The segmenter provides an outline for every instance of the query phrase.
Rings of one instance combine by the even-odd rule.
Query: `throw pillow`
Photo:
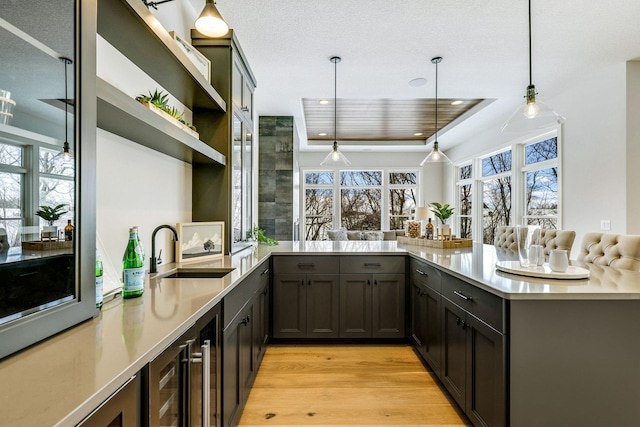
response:
[[[363,240],[368,240],[372,241],[375,240],[379,241],[383,240],[383,232],[381,231],[367,231],[363,232]]]
[[[347,236],[348,240],[362,240],[362,233],[359,231],[347,231]]]
[[[336,230],[330,230],[327,232],[329,240],[335,241],[346,240],[347,240],[347,234],[346,229],[338,229]]]
[[[396,233],[396,231],[383,231],[383,240],[388,241],[392,241],[397,240]]]

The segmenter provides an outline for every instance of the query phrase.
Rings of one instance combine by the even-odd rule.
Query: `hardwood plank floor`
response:
[[[396,345],[383,346],[373,345],[349,346],[305,346],[270,346],[267,350],[241,419],[240,426],[300,426],[304,425],[323,426],[385,425],[400,426],[467,426],[471,424],[453,402],[451,398],[419,360],[410,346]]]

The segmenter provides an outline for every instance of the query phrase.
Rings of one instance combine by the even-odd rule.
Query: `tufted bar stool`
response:
[[[582,262],[614,267],[622,269],[640,271],[640,235],[603,234],[594,232],[585,234],[583,239],[577,260]]]
[[[498,249],[507,252],[518,253],[518,245],[515,226],[499,226],[496,231],[494,242],[494,246]]]
[[[548,259],[550,251],[556,249],[566,250],[570,254],[576,235],[575,231],[570,230],[542,229],[541,228],[538,243],[543,246],[544,250],[545,258]]]

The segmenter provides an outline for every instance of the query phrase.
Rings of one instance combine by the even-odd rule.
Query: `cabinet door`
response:
[[[442,327],[443,349],[442,372],[441,379],[447,389],[461,408],[465,408],[466,388],[466,344],[467,346],[466,333],[465,312],[459,307],[442,297]]]
[[[369,338],[372,336],[371,329],[371,295],[372,277],[368,274],[340,274],[340,331],[339,336],[343,338]]]
[[[340,284],[339,275],[335,274],[317,275],[307,275],[306,322],[306,334],[307,338],[334,338],[339,336],[339,300]]]
[[[304,338],[306,335],[306,318],[305,307],[307,288],[305,274],[275,274],[274,279],[273,304],[273,334],[275,338]]]
[[[232,69],[232,101],[235,106],[240,109],[243,104],[242,100],[244,87],[243,78],[243,73],[241,69],[241,64],[234,58]]]
[[[245,77],[243,83],[242,111],[246,114],[247,119],[251,120],[253,112],[253,86],[249,80],[249,79]]]
[[[372,274],[372,336],[375,338],[401,338],[405,336],[405,275],[397,273],[395,274]]]
[[[231,426],[237,414],[241,400],[241,395],[239,373],[239,353],[240,349],[239,336],[239,329],[237,320],[235,320],[223,331],[223,363],[222,382],[223,386],[222,393],[222,414],[223,426]]]
[[[134,376],[112,395],[99,407],[86,418],[78,424],[78,427],[134,427],[139,425],[138,403],[140,400],[138,393],[139,380],[138,376]]]
[[[441,295],[429,287],[423,288],[426,293],[424,297],[426,300],[426,326],[424,346],[424,357],[439,378],[441,375],[442,346],[441,309]]]
[[[424,359],[426,351],[426,345],[428,329],[428,322],[427,311],[428,313],[426,287],[413,281],[410,299],[411,299],[411,336],[410,334],[411,341],[414,347]]]
[[[260,286],[256,296],[256,307],[255,305],[256,316],[254,326],[255,343],[254,346],[255,362],[258,367],[261,362],[267,345],[269,334],[269,293],[270,286],[269,275],[269,271],[268,267],[264,267],[259,277],[260,282]]]
[[[243,406],[247,399],[252,385],[255,378],[257,368],[255,364],[253,347],[255,342],[253,334],[254,330],[253,326],[255,322],[255,303],[249,302],[241,314],[242,317],[238,326],[239,330],[239,377],[241,381],[241,405]]]
[[[502,334],[484,323],[471,316],[467,316],[467,381],[466,412],[468,416],[475,425],[502,426],[506,425],[506,399],[505,395],[506,385],[506,337]]]

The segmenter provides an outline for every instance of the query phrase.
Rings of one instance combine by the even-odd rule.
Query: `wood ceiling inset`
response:
[[[356,143],[368,142],[372,145],[383,144],[390,141],[405,142],[412,145],[422,143],[435,132],[435,99],[337,99],[337,133],[339,142],[348,145],[350,141]],[[332,142],[334,138],[334,99],[329,99],[327,104],[321,104],[319,99],[302,99],[308,141],[312,143]],[[455,99],[438,99],[438,131],[482,101],[482,99],[464,99],[460,105],[450,105]],[[319,135],[326,132],[326,136]]]

